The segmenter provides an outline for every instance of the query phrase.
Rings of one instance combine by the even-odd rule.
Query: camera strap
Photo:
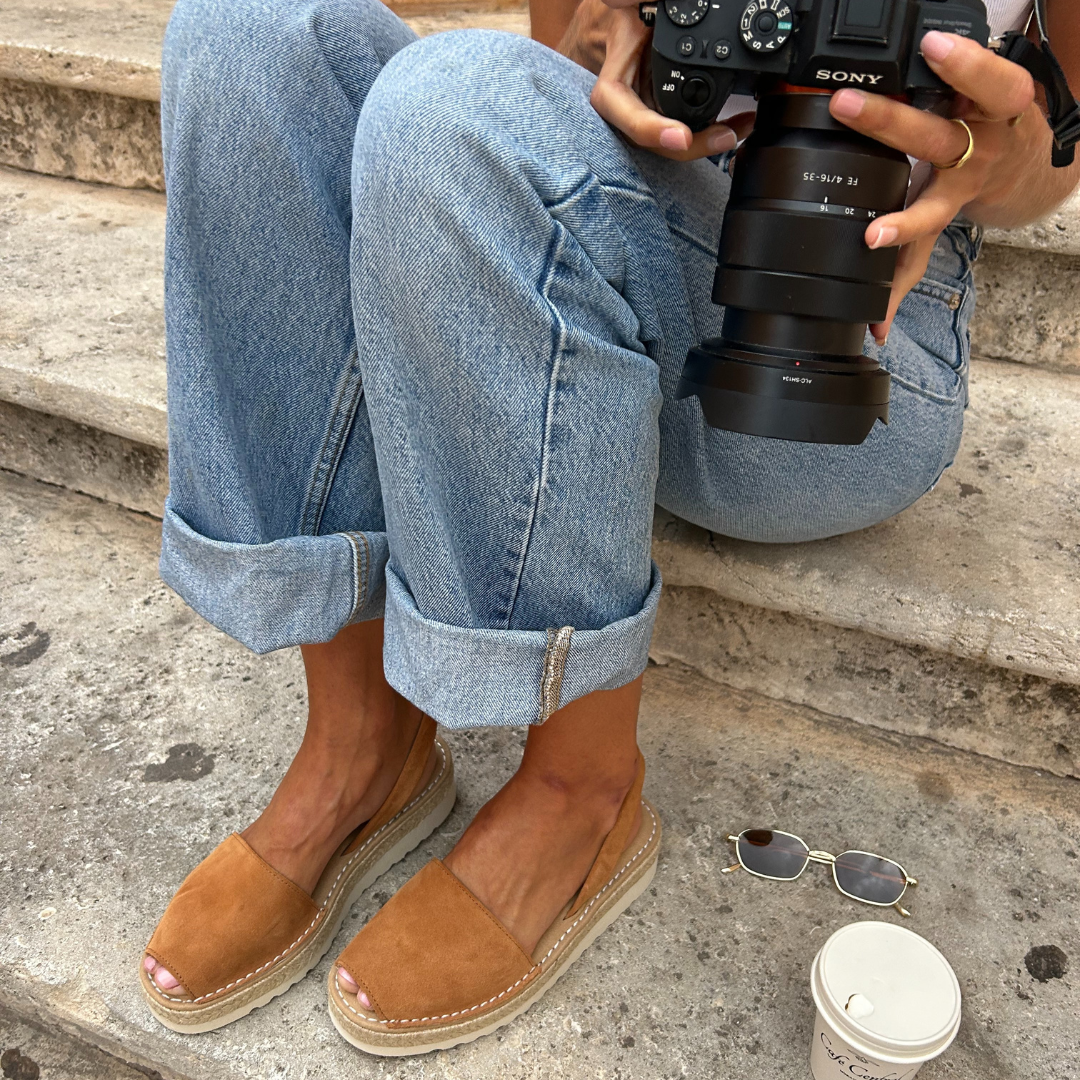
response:
[[[1035,0],[1034,11],[1040,45],[1034,44],[1023,32],[1011,31],[1003,36],[999,50],[1000,56],[1026,69],[1044,89],[1049,111],[1048,121],[1053,133],[1052,166],[1059,168],[1071,165],[1074,159],[1075,145],[1080,139],[1080,105],[1073,96],[1064,73],[1050,46],[1046,31],[1045,0]]]

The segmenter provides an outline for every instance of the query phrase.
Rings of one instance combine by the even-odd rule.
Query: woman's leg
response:
[[[249,0],[179,0],[167,33],[163,70],[163,121],[168,197],[166,264],[171,486],[164,529],[161,574],[197,611],[259,652],[302,642],[310,715],[301,747],[267,809],[242,835],[264,859],[309,891],[336,847],[382,804],[399,774],[419,724],[421,713],[390,688],[382,672],[382,567],[387,553],[381,499],[356,354],[349,292],[350,166],[357,115],[382,64],[415,36],[376,0],[257,3]],[[160,968],[154,978],[166,990],[176,981]]]
[[[592,76],[533,41],[471,31],[431,38],[412,46],[388,65],[369,96],[358,131],[354,175],[353,279],[355,324],[384,497],[389,543],[385,666],[389,682],[447,727],[532,723],[520,769],[466,830],[446,862],[529,950],[582,883],[635,777],[637,704],[660,584],[649,555],[658,445],[658,352],[688,345],[689,310],[665,219],[623,144],[589,106]]]

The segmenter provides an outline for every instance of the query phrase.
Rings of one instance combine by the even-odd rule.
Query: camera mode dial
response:
[[[694,26],[702,20],[709,11],[709,0],[668,0],[665,4],[665,11],[672,22],[679,26],[684,27]]]
[[[776,52],[790,37],[793,27],[792,11],[786,0],[750,0],[743,12],[740,21],[740,36],[745,46],[755,52]]]

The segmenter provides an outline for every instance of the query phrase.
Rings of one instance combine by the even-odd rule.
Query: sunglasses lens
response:
[[[834,864],[834,873],[836,881],[841,890],[853,897],[876,904],[889,905],[899,900],[906,887],[906,875],[900,866],[896,863],[872,854],[849,851],[838,856]]]
[[[807,864],[808,849],[801,840],[789,834],[767,830],[746,830],[739,836],[737,847],[740,860],[746,869],[763,876],[781,879],[792,879],[798,877]]]

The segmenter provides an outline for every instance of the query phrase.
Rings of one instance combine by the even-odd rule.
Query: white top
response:
[[[1034,6],[1032,0],[984,0],[991,38],[1001,37],[1007,31],[1021,29],[1026,23]],[[718,119],[722,120],[733,115],[756,110],[756,100],[748,96],[731,96],[725,104]]]
[[[998,37],[1010,30],[1019,30],[1026,24],[1033,7],[1031,0],[984,0],[987,10],[987,14],[991,37]]]

